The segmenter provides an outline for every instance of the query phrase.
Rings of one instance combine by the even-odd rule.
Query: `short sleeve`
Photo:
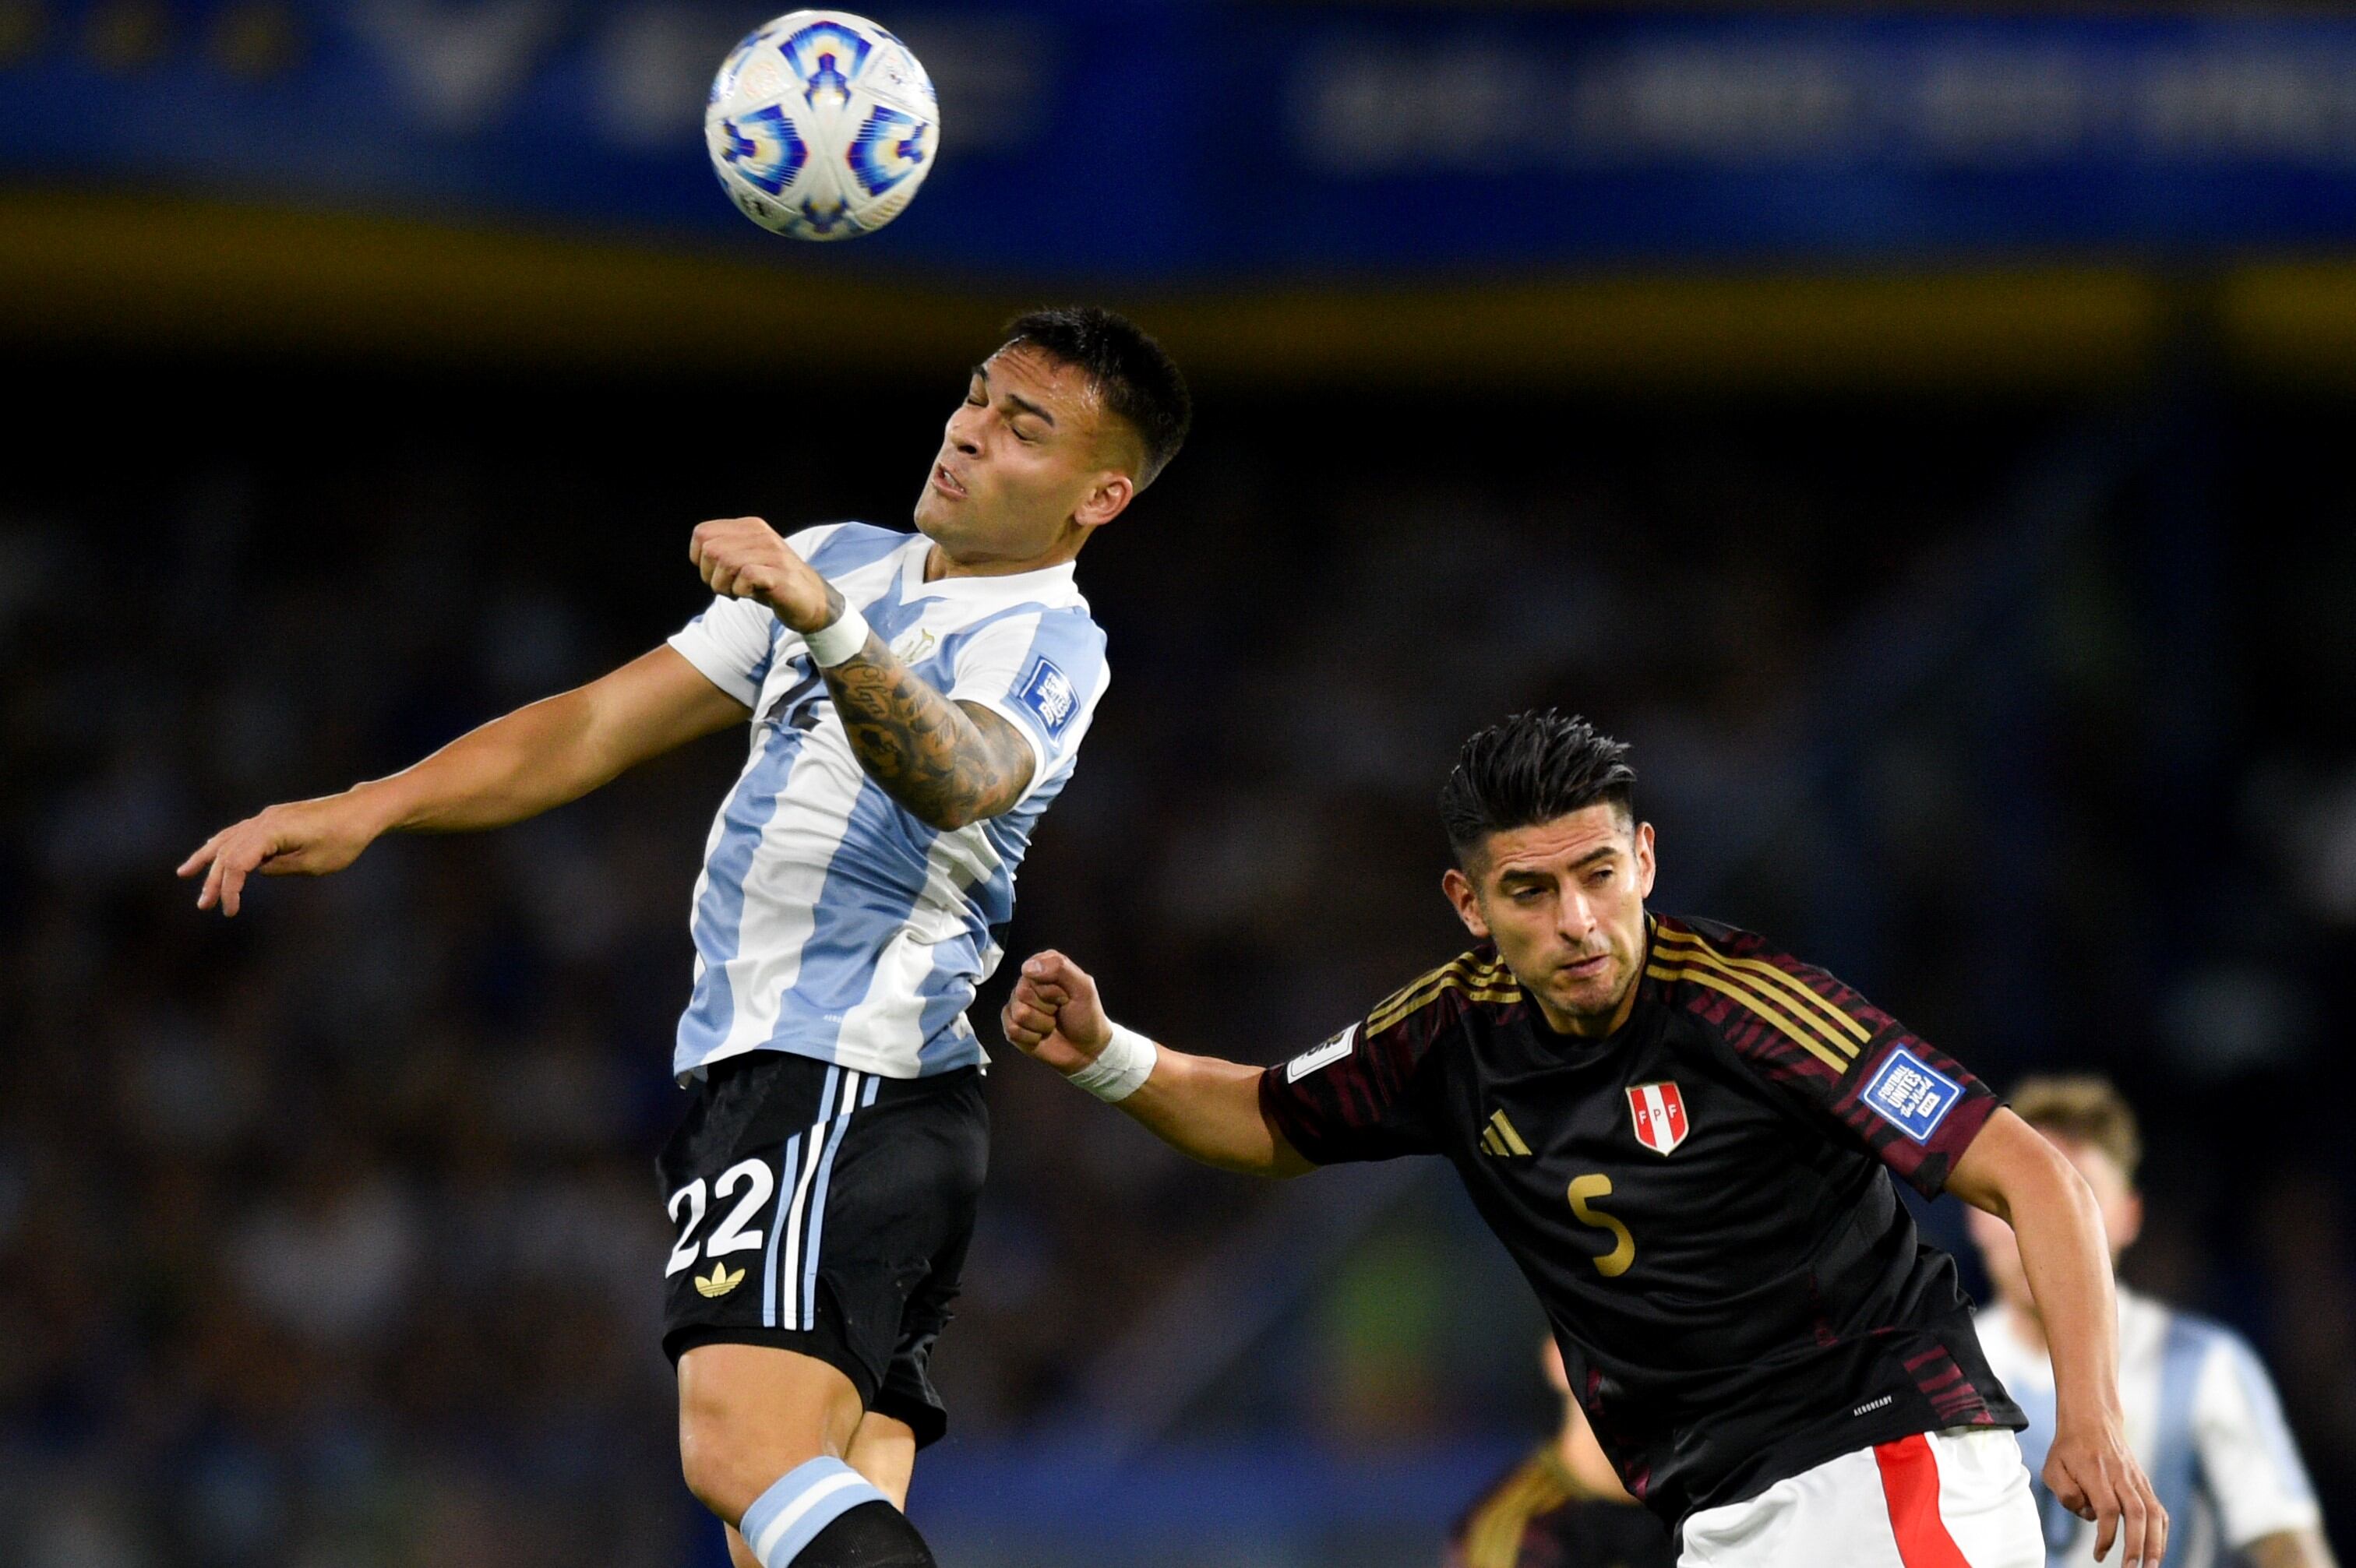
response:
[[[704,612],[668,639],[668,644],[723,691],[750,709],[758,706],[759,694],[782,641],[798,636],[787,631],[767,606],[754,601],[719,595]],[[788,537],[786,543],[807,561],[844,525],[830,524],[805,529]]]
[[[718,688],[748,709],[757,706],[760,689],[769,671],[782,626],[769,608],[754,601],[722,596],[667,641]]]
[[[2194,1398],[2193,1434],[2208,1490],[2217,1506],[2225,1543],[2238,1551],[2265,1535],[2316,1527],[2321,1516],[2308,1476],[2284,1417],[2275,1388],[2257,1356],[2237,1337],[2220,1330],[2203,1365]]]
[[[1647,975],[1674,982],[1686,1006],[1711,1022],[1742,1061],[1832,1137],[1870,1154],[1928,1198],[1942,1192],[1955,1163],[2001,1102],[1970,1072],[1826,972],[1779,953],[1749,933],[1664,919],[1656,927]]]
[[[980,627],[955,650],[948,698],[982,706],[1006,719],[1031,744],[1035,764],[1026,795],[1059,773],[1078,747],[1108,680],[1104,635],[1082,607],[1069,606],[1003,615]]]
[[[1364,1022],[1355,1024],[1313,1049],[1265,1071],[1258,1088],[1262,1116],[1298,1153],[1317,1165],[1385,1159],[1435,1151],[1424,1087],[1419,1081],[1419,1051],[1414,1031],[1405,1022],[1371,1036]]]

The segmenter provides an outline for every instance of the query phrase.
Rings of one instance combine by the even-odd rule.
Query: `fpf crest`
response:
[[[1626,1091],[1636,1138],[1644,1146],[1665,1157],[1674,1151],[1687,1136],[1689,1124],[1679,1087],[1673,1081],[1634,1085]]]

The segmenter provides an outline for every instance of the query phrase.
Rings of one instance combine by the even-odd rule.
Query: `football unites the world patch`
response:
[[[1906,1047],[1893,1048],[1869,1080],[1861,1096],[1867,1106],[1917,1143],[1927,1143],[1963,1094],[1959,1083],[1927,1064]]]
[[[1678,1085],[1672,1081],[1634,1085],[1626,1090],[1636,1137],[1642,1145],[1665,1157],[1675,1150],[1687,1137],[1690,1126]]]
[[[1051,739],[1059,739],[1078,708],[1078,697],[1072,682],[1057,666],[1043,656],[1036,658],[1017,692],[1017,701],[1037,717]]]
[[[1359,1026],[1354,1022],[1348,1029],[1323,1044],[1291,1060],[1286,1066],[1286,1082],[1291,1083],[1348,1056],[1354,1048]]]

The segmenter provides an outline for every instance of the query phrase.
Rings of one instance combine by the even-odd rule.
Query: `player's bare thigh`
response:
[[[780,1348],[717,1341],[693,1347],[680,1356],[677,1367],[681,1464],[689,1488],[708,1508],[732,1525],[781,1475],[820,1456],[853,1461],[852,1449],[865,1413],[857,1389],[841,1371],[823,1360]]]
[[[905,1512],[917,1445],[914,1432],[908,1424],[894,1417],[869,1411],[861,1421],[845,1460]]]

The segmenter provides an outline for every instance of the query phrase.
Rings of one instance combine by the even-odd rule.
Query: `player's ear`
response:
[[[1634,837],[1640,898],[1649,898],[1654,890],[1657,868],[1656,863],[1655,829],[1648,821],[1636,824]]]
[[[1492,934],[1480,908],[1476,889],[1463,871],[1452,867],[1444,872],[1442,880],[1443,892],[1470,933],[1478,940],[1486,940]]]
[[[1118,470],[1103,470],[1097,475],[1091,487],[1073,514],[1073,520],[1083,527],[1093,528],[1108,523],[1124,510],[1136,493],[1137,486],[1130,475]]]

